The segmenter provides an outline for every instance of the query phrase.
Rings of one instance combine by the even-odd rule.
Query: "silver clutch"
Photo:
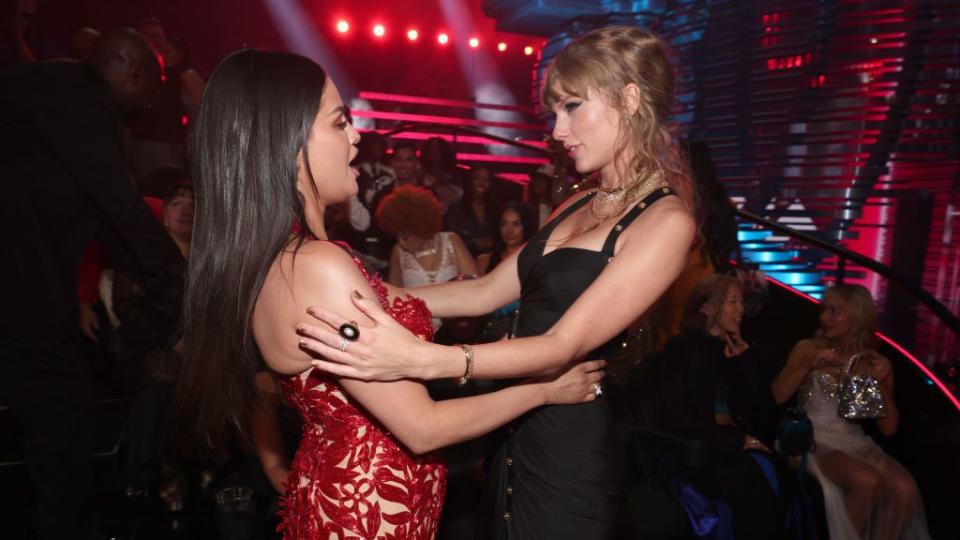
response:
[[[845,369],[839,393],[838,415],[844,419],[851,420],[872,419],[885,417],[887,413],[883,397],[880,388],[879,381],[871,375],[853,373],[854,367],[862,355],[857,354],[852,356]]]

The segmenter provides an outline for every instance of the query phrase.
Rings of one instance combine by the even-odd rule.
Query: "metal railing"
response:
[[[960,320],[951,311],[928,292],[901,275],[894,269],[875,260],[832,243],[792,228],[766,219],[748,212],[738,210],[737,214],[740,218],[794,239],[803,243],[811,245],[829,252],[837,256],[838,260],[836,272],[836,279],[838,283],[843,283],[848,262],[852,262],[876,273],[905,290],[926,307],[947,327],[956,335],[960,337]]]

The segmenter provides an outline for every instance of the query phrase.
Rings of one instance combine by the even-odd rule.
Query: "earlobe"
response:
[[[631,115],[635,115],[640,106],[641,96],[641,91],[638,85],[634,83],[628,83],[623,90],[623,97],[627,112]]]

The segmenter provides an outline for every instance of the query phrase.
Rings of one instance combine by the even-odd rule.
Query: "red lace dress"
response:
[[[294,457],[283,503],[282,522],[279,528],[286,540],[338,539],[429,540],[435,537],[445,492],[446,472],[437,455],[413,456],[375,419],[350,397],[333,378],[316,369],[280,380],[286,396],[303,418],[303,439]],[[431,314],[422,300],[408,296],[388,303],[386,289],[378,275],[370,276],[355,257],[356,262],[376,293],[385,310],[412,332],[425,339],[431,339],[433,332]]]

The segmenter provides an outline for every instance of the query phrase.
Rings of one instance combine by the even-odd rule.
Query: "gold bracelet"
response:
[[[466,385],[473,375],[474,365],[474,355],[472,347],[467,344],[459,344],[464,353],[465,361],[465,368],[464,375],[459,380],[459,385],[462,386]]]

